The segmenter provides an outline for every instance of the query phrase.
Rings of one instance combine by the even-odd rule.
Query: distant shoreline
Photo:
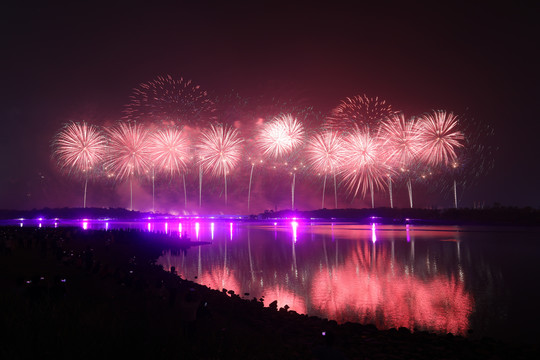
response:
[[[457,209],[411,209],[407,208],[341,209],[323,209],[304,211],[281,210],[277,211],[266,211],[262,213],[249,215],[230,215],[216,214],[212,218],[218,219],[263,220],[291,219],[290,218],[327,221],[353,221],[363,223],[402,224],[435,225],[492,225],[515,226],[540,226],[540,209],[509,207],[490,207],[492,208],[476,209],[463,208]],[[43,218],[48,219],[93,219],[134,220],[152,218],[180,217],[172,214],[132,211],[121,208],[42,208],[44,209],[21,210],[0,210],[0,220],[29,219]],[[197,217],[197,215],[183,215],[184,218]],[[206,218],[212,216],[206,215],[199,217]]]

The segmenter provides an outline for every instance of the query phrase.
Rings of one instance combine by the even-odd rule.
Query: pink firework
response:
[[[325,132],[317,134],[310,139],[307,146],[306,151],[307,159],[311,164],[316,172],[323,173],[334,173],[340,166],[346,153],[342,139],[336,132],[330,131],[325,131]]]
[[[463,146],[464,136],[462,132],[458,130],[458,119],[453,113],[444,111],[434,111],[431,113],[425,114],[421,117],[419,125],[419,140],[422,145],[420,154],[422,159],[429,165],[438,165],[443,164],[446,166],[456,161],[457,156],[455,149]]]
[[[103,134],[96,126],[90,125],[85,122],[80,123],[70,122],[57,134],[53,141],[53,157],[55,158],[60,169],[70,174],[84,175],[86,176],[101,163],[104,159],[106,151],[106,140]]]
[[[382,158],[382,144],[377,138],[370,135],[368,130],[362,130],[357,128],[345,139],[345,150],[347,154],[344,162],[345,164],[341,172],[349,192],[355,196],[361,191],[363,197],[369,189],[372,193],[374,188],[379,189],[385,187],[385,180],[392,171]]]
[[[348,97],[339,104],[331,113],[327,120],[326,126],[331,129],[344,132],[353,131],[355,125],[359,127],[368,125],[374,129],[378,122],[387,117],[395,113],[390,104],[387,104],[386,101],[377,97],[369,97],[365,95],[357,95],[350,98]]]
[[[177,78],[170,75],[159,76],[151,81],[141,84],[133,90],[130,103],[126,105],[124,112],[126,120],[137,120],[152,121],[160,123],[166,123],[177,122],[194,127],[199,126],[209,121],[215,120],[216,116],[214,103],[209,99],[206,91],[202,90],[200,86],[193,84],[191,80],[186,80],[181,77]]]
[[[227,176],[241,160],[243,139],[239,135],[238,131],[225,125],[217,124],[219,125],[211,125],[210,128],[201,132],[200,144],[198,146],[200,163],[205,170],[210,172],[214,176]]]
[[[290,154],[295,149],[302,144],[304,136],[304,126],[296,118],[289,114],[285,114],[276,117],[269,123],[264,126],[258,137],[258,145],[261,152],[264,156],[276,159]]]
[[[185,133],[180,129],[176,127],[169,127],[164,129],[160,129],[150,135],[149,144],[149,150],[151,153],[152,161],[157,170],[166,174],[172,177],[177,174],[180,174],[186,171],[187,163],[189,160],[190,153],[189,148],[190,143]]]
[[[388,162],[394,166],[400,168],[407,168],[417,159],[422,147],[420,140],[420,136],[418,124],[414,118],[406,121],[404,114],[400,113],[391,116],[382,122],[380,129],[380,136],[383,143],[383,153]]]
[[[117,180],[121,180],[145,174],[151,167],[151,153],[149,147],[149,133],[147,129],[141,125],[133,122],[120,122],[115,126],[108,130],[109,140],[109,155],[105,165],[107,170],[112,173]]]

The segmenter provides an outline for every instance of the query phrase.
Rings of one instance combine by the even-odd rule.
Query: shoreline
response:
[[[102,356],[101,351],[115,351],[119,345],[132,347],[128,352],[160,358],[186,354],[194,358],[316,358],[328,353],[347,358],[532,358],[539,354],[537,346],[511,343],[487,338],[476,340],[455,336],[411,331],[405,328],[378,331],[374,326],[352,323],[338,324],[334,321],[295,313],[270,304],[266,308],[259,299],[246,300],[228,290],[214,290],[181,278],[155,265],[155,259],[171,245],[156,235],[135,231],[111,230],[107,232],[72,228],[47,229],[0,227],[2,280],[3,294],[3,308],[13,310],[3,316],[3,326],[11,330],[6,342],[5,359],[60,351],[66,356],[91,357]],[[189,295],[197,304],[197,315],[190,314]],[[80,353],[81,348],[88,352],[91,346],[100,347],[89,354]]]
[[[259,214],[243,215],[234,214],[226,215],[222,214],[208,215],[175,215],[163,213],[158,213],[131,211],[121,208],[60,208],[52,209],[48,208],[27,210],[18,210],[0,209],[0,220],[36,219],[40,218],[47,219],[79,220],[86,219],[98,220],[102,219],[121,220],[130,220],[180,218],[185,219],[208,218],[216,220],[246,220],[250,221],[265,220],[300,219],[320,221],[351,221],[368,224],[374,222],[383,224],[448,225],[462,226],[466,225],[509,226],[540,226],[540,210],[529,207],[521,208],[496,206],[491,208],[479,209],[461,208],[433,209],[387,208],[383,207],[371,209],[323,209],[304,211],[281,210],[275,212],[271,210]]]

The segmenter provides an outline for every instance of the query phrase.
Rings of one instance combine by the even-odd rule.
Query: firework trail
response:
[[[88,179],[90,172],[103,162],[106,152],[106,140],[102,132],[96,126],[90,125],[85,122],[80,123],[70,122],[57,134],[53,140],[53,156],[61,171],[80,176],[84,175],[85,181],[83,201],[83,207],[86,208],[86,196]]]
[[[216,120],[216,110],[214,104],[209,98],[207,92],[201,89],[199,85],[195,85],[189,80],[185,80],[182,78],[175,78],[170,75],[159,76],[155,79],[145,83],[141,83],[138,87],[134,88],[129,102],[125,107],[124,111],[126,120],[136,120],[149,121],[166,124],[179,123],[193,127],[201,126],[208,122]]]
[[[316,172],[324,174],[323,190],[322,197],[322,208],[324,208],[324,198],[327,175],[331,174],[334,178],[335,206],[337,209],[337,190],[336,173],[342,164],[342,161],[346,154],[343,144],[343,140],[336,131],[326,131],[325,132],[316,134],[311,138],[309,139],[306,151],[306,156],[308,161]]]
[[[456,149],[457,158],[450,166],[445,169],[451,177],[445,176],[441,177],[441,189],[445,194],[449,191],[453,192],[454,201],[454,205],[457,209],[460,196],[458,194],[458,184],[462,191],[461,195],[463,195],[463,190],[475,184],[479,178],[486,175],[489,171],[493,169],[496,147],[490,145],[494,134],[494,129],[490,126],[479,121],[467,118],[464,122],[462,117],[461,125],[464,135],[463,147]]]
[[[458,120],[456,116],[445,111],[432,111],[434,112],[425,114],[421,117],[419,125],[419,139],[422,144],[422,148],[420,153],[421,159],[429,165],[435,166],[442,165],[447,166],[456,161],[456,148],[463,147],[464,134],[458,130]]]
[[[243,140],[236,129],[223,125],[219,124],[217,125],[211,125],[209,129],[202,132],[200,142],[198,146],[201,168],[206,170],[213,176],[223,176],[225,187],[225,202],[227,205],[227,176],[236,166],[240,162],[242,154],[242,146]]]
[[[155,167],[160,172],[172,178],[176,175],[182,175],[184,184],[185,206],[187,206],[187,195],[185,183],[185,174],[190,155],[190,143],[185,133],[177,127],[173,126],[163,129],[159,129],[150,135],[149,144],[149,149],[152,155],[153,171]],[[152,177],[153,183],[154,190],[154,173]]]
[[[386,101],[378,98],[369,97],[365,95],[357,95],[350,98],[348,97],[340,103],[337,107],[333,109],[326,121],[326,127],[335,131],[346,132],[353,130],[355,125],[359,127],[368,126],[374,130],[379,122],[385,118],[390,116],[396,113]]]
[[[149,133],[147,129],[138,123],[134,123],[119,122],[116,126],[108,129],[109,141],[109,153],[105,163],[106,170],[111,172],[118,182],[128,178],[130,179],[131,199],[131,205],[130,209],[133,210],[133,189],[132,185],[133,177],[147,174],[151,166],[152,155],[149,145]]]
[[[420,141],[420,133],[418,124],[413,117],[407,121],[403,113],[399,113],[390,116],[381,123],[380,130],[380,137],[383,142],[382,149],[384,157],[394,168],[398,168],[403,171],[408,170],[415,164],[422,149],[422,144]],[[410,206],[413,207],[412,194],[412,184],[409,176],[407,184],[409,194]],[[389,175],[389,186],[391,206],[393,207],[393,202],[391,188],[392,177]]]
[[[348,192],[356,196],[360,190],[363,197],[369,189],[371,193],[372,207],[374,207],[374,188],[380,189],[384,187],[384,180],[394,171],[382,160],[381,151],[382,145],[379,139],[371,135],[368,129],[361,129],[357,127],[354,131],[345,138],[345,150],[347,153],[341,173],[346,184]]]
[[[303,142],[305,132],[303,124],[290,114],[285,114],[274,117],[271,122],[264,126],[258,137],[257,142],[260,153],[265,157],[276,160],[292,154]],[[292,173],[293,177],[291,187],[292,209],[294,209],[294,204],[296,177],[296,167]]]

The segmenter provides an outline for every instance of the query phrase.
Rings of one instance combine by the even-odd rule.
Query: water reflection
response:
[[[237,225],[235,239],[232,243],[233,223],[202,224],[211,228],[213,245],[188,251],[188,256],[167,254],[158,261],[166,267],[174,266],[183,271],[178,275],[219,290],[227,289],[239,294],[249,293],[249,297],[263,297],[266,305],[277,299],[278,307],[287,306],[298,312],[327,317],[342,322],[350,321],[375,324],[379,328],[405,327],[465,335],[469,327],[469,318],[474,306],[473,298],[464,285],[464,274],[460,261],[460,248],[454,242],[440,241],[456,235],[452,229],[416,229],[411,226],[324,224],[300,225],[298,221],[281,223]],[[415,248],[416,238],[430,239],[431,245],[423,241],[420,249]],[[198,239],[201,224],[195,223],[195,231]]]
[[[149,231],[163,233],[167,232],[177,238],[185,233],[194,241],[209,241],[212,245],[198,246],[178,255],[164,254],[158,261],[166,270],[174,266],[182,277],[203,283],[220,290],[225,288],[239,294],[249,293],[249,298],[264,297],[266,306],[276,299],[280,308],[286,305],[297,311],[336,319],[340,321],[358,321],[377,324],[380,328],[400,326],[415,327],[444,332],[449,331],[462,334],[469,328],[474,330],[473,336],[488,336],[519,341],[537,342],[540,316],[537,310],[540,294],[537,286],[540,255],[539,229],[511,227],[458,227],[405,225],[401,226],[306,222],[302,220],[270,222],[233,222],[232,233],[230,220],[178,219],[146,219],[137,221],[44,219],[36,218],[5,221],[0,224],[34,228],[72,226],[89,229],[135,229]]]

